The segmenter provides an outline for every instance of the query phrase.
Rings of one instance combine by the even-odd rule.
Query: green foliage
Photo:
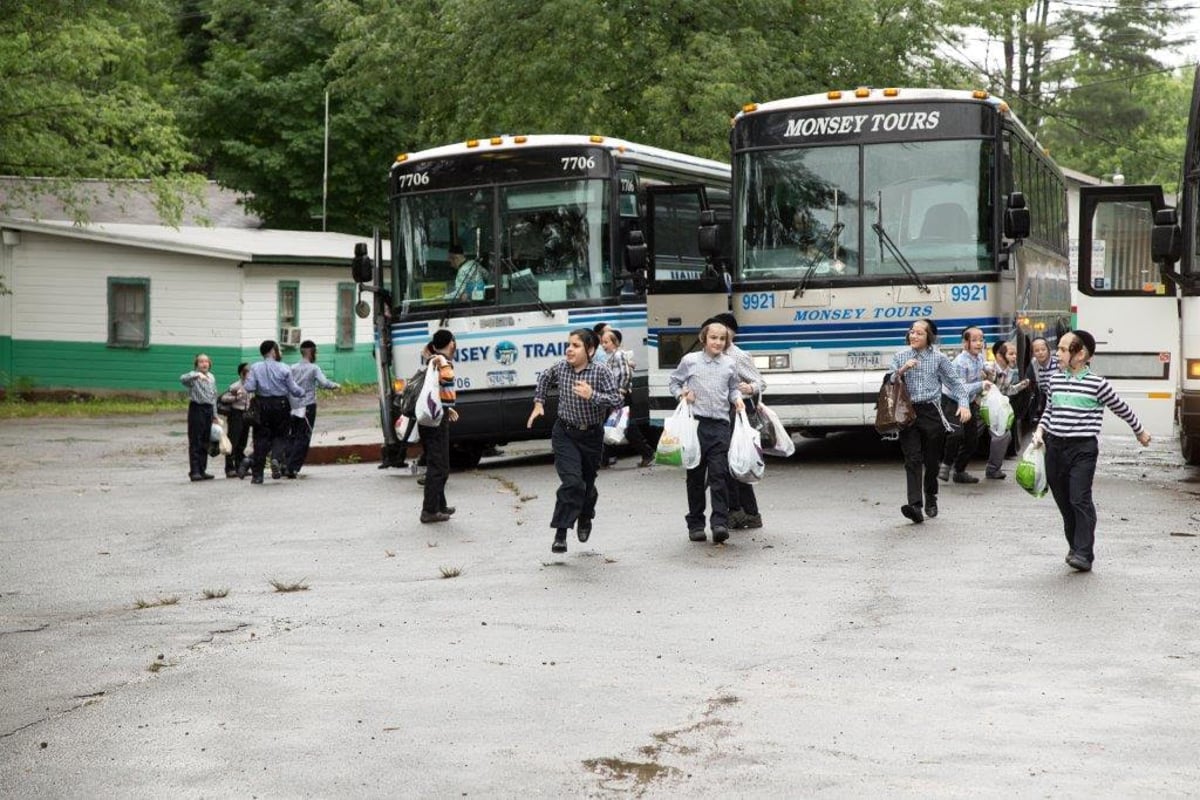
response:
[[[151,178],[159,212],[167,222],[178,222],[182,209],[181,192],[200,183],[199,175],[189,179],[185,173],[191,158],[187,142],[171,110],[170,66],[175,58],[171,41],[151,32],[167,26],[168,5],[161,0],[109,0],[100,3],[69,0],[7,0],[0,21],[0,174],[49,178],[19,187],[8,203],[14,207],[45,191],[60,196],[77,219],[86,220],[89,194],[77,184],[80,178],[129,179]]]

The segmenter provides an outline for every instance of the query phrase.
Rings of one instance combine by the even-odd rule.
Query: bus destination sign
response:
[[[512,148],[471,152],[459,155],[397,164],[390,173],[392,194],[474,186],[560,179],[605,178],[611,174],[611,155],[605,148],[589,147],[552,147],[521,150]]]
[[[735,146],[739,149],[767,146],[847,143],[990,137],[995,134],[997,117],[992,107],[978,103],[923,103],[847,106],[815,109],[793,109],[745,117],[735,131]]]

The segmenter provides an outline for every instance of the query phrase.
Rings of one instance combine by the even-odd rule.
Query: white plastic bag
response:
[[[1014,414],[1011,402],[1000,390],[993,388],[986,393],[980,413],[982,419],[994,436],[998,437],[1002,436],[1012,427],[1014,420]]]
[[[693,417],[691,407],[686,401],[681,400],[672,416],[665,421],[664,428],[656,449],[655,463],[670,466],[681,466],[687,470],[699,465],[701,455],[697,431],[698,423]]]
[[[626,443],[625,431],[629,422],[629,406],[614,408],[604,423],[604,444],[614,446]]]
[[[439,357],[431,359],[426,369],[426,374],[423,386],[417,400],[416,416],[418,424],[422,426],[435,427],[441,424],[444,414],[444,408],[441,401],[438,368]]]
[[[762,479],[765,468],[762,453],[759,432],[750,425],[745,410],[739,411],[735,419],[728,454],[728,468],[735,479],[743,483],[755,483]]]
[[[1015,472],[1016,483],[1035,497],[1042,497],[1048,492],[1048,486],[1044,459],[1045,451],[1044,446],[1031,443],[1024,451],[1017,465]]]
[[[396,418],[395,427],[396,435],[398,440],[405,444],[420,443],[420,436],[418,426],[414,424],[409,428],[410,419],[403,415],[401,415]],[[407,431],[407,439],[404,438]]]
[[[795,451],[795,444],[790,435],[786,430],[778,416],[773,410],[760,401],[758,405],[758,414],[770,422],[775,432],[775,445],[771,448],[764,448],[762,452],[766,455],[777,456],[785,458],[792,456]]]

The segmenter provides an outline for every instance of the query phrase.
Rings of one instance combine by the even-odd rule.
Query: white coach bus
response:
[[[962,328],[980,326],[989,343],[1002,338],[1016,341],[1021,364],[1028,363],[1028,339],[1041,334],[1053,341],[1071,326],[1066,191],[1062,173],[1003,101],[980,91],[860,88],[747,105],[735,118],[731,138],[733,166],[732,229],[727,257],[709,240],[709,268],[722,280],[652,280],[648,302],[652,416],[661,420],[673,405],[666,395],[666,376],[691,345],[704,317],[728,307],[739,320],[738,344],[751,353],[768,382],[768,400],[790,430],[811,434],[873,425],[876,396],[884,373],[914,319],[928,316],[939,324],[942,348],[956,350]]]
[[[452,434],[452,463],[460,468],[474,466],[487,445],[548,436],[549,426],[541,420],[531,432],[525,427],[538,374],[563,357],[569,331],[603,322],[622,331],[624,348],[634,351],[638,371],[634,384],[633,418],[646,422],[645,275],[626,266],[626,247],[640,245],[647,189],[687,182],[728,194],[730,172],[727,164],[611,138],[579,135],[528,135],[473,140],[398,156],[390,171],[390,270],[376,270],[359,245],[354,278],[374,294],[384,464],[397,463],[404,457],[395,429],[403,383],[419,367],[422,348],[438,328],[450,328],[459,344],[455,367],[460,415]]]

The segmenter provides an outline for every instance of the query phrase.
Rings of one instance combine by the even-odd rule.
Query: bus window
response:
[[[493,293],[491,245],[492,239],[491,193],[486,190],[469,190],[403,197],[398,204],[398,240],[395,244],[398,259],[407,269],[408,282],[403,298],[411,308],[445,303],[455,300],[455,288],[460,275],[450,251],[461,246],[471,285],[461,287],[460,298],[473,302],[486,301]]]
[[[608,241],[604,235],[608,220],[607,200],[608,184],[601,181],[578,180],[536,184],[500,189],[500,215],[503,234],[499,301],[501,305],[521,305],[539,301],[544,303],[603,297],[611,293],[612,273]]]
[[[741,185],[748,193],[739,204],[744,210],[742,231],[745,256],[740,277],[746,280],[765,278],[799,278],[815,263],[815,274],[858,273],[858,147],[822,147],[809,149],[750,153],[742,162],[743,176]]]
[[[866,224],[878,222],[918,272],[972,272],[988,269],[991,263],[990,240],[990,214],[986,178],[990,162],[990,145],[982,140],[959,140],[868,145],[864,149],[865,206],[873,217]],[[878,235],[871,229],[864,231],[865,270],[867,274],[903,273],[903,266],[882,246]]]

